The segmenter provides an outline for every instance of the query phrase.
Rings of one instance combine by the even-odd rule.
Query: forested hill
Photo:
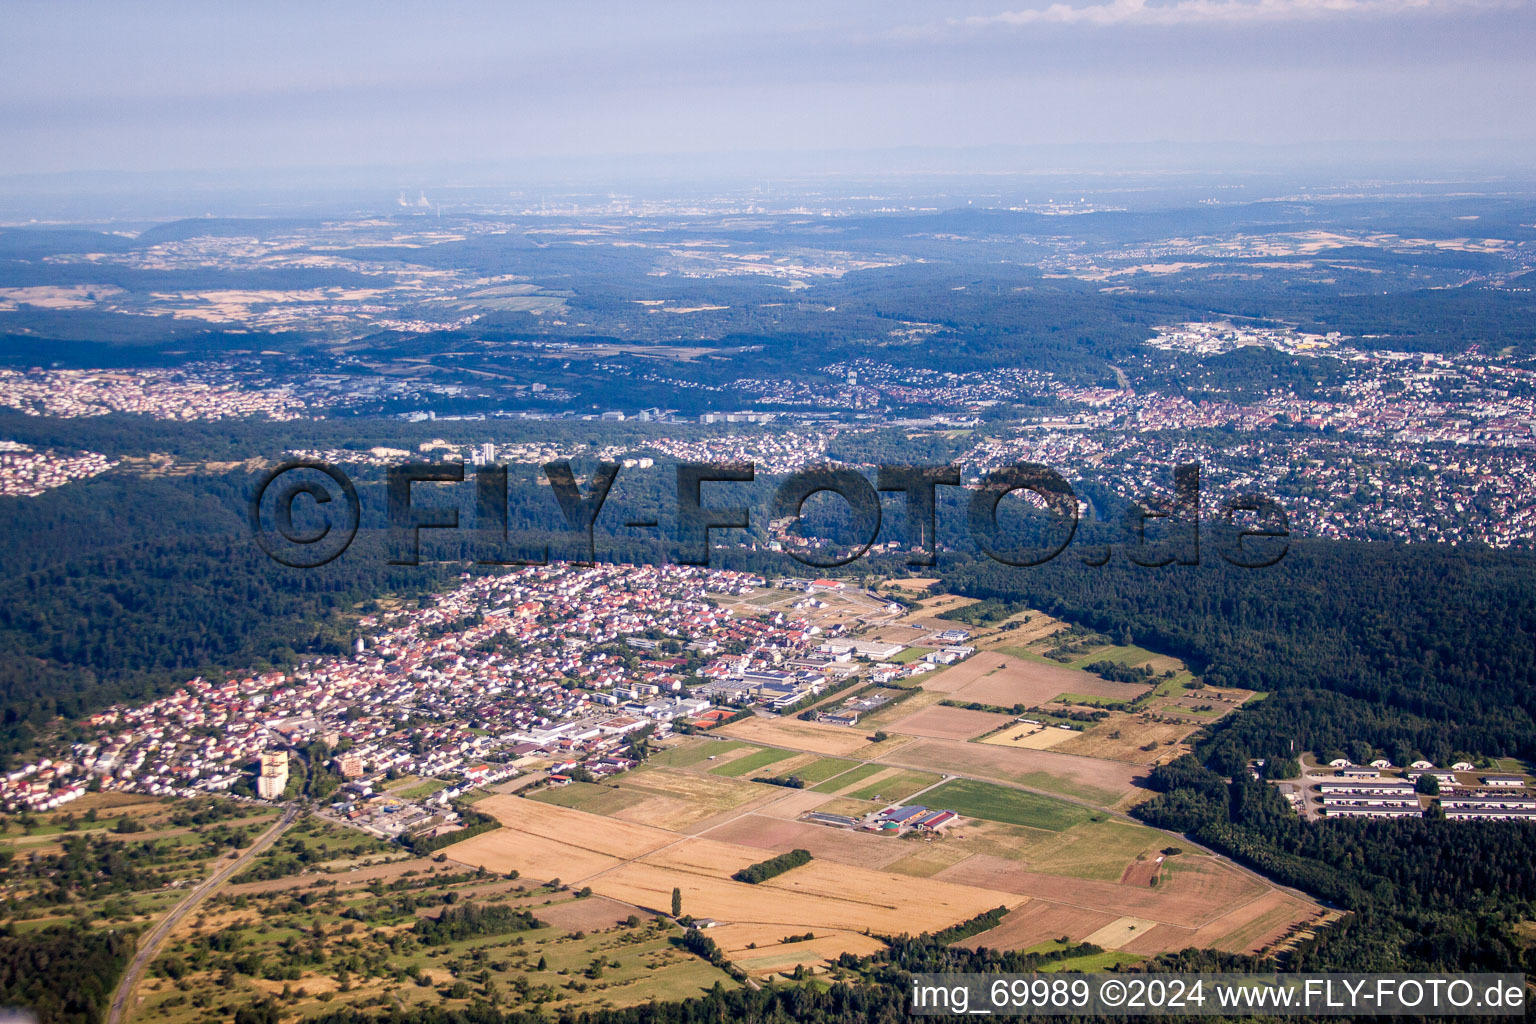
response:
[[[1104,568],[1087,567],[1067,556],[1036,568],[1018,569],[983,560],[967,561],[944,575],[947,586],[966,596],[1026,601],[1037,608],[1178,655],[1196,667],[1208,683],[1279,692],[1277,697],[1243,714],[1234,734],[1252,741],[1245,753],[1263,757],[1276,744],[1340,745],[1352,737],[1388,750],[1398,743],[1441,756],[1455,749],[1490,755],[1536,755],[1536,559],[1530,554],[1427,546],[1398,546],[1293,540],[1289,552],[1275,567],[1241,570],[1209,556],[1199,566],[1147,569],[1114,557]]]

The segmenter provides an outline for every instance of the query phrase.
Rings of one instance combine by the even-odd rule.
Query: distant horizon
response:
[[[796,198],[826,199],[863,188],[950,206],[1041,203],[1064,189],[1105,198],[1113,194],[1138,207],[1275,200],[1294,190],[1370,192],[1411,186],[1431,193],[1461,185],[1483,193],[1529,194],[1536,190],[1536,141],[1466,140],[1453,146],[1339,140],[1303,148],[1276,144],[1143,142],[939,147],[908,146],[820,153],[780,152],[553,158],[510,164],[486,161],[455,164],[342,165],[273,169],[96,170],[0,175],[0,226],[128,221],[152,223],[208,216],[318,216],[388,210],[396,192],[413,201],[424,195],[445,215],[482,210],[492,199],[559,200],[577,196],[672,202],[754,196],[780,203]]]
[[[0,50],[9,72],[0,83],[0,179],[97,171],[140,173],[289,173],[307,168],[483,166],[532,169],[636,164],[738,166],[770,153],[787,155],[781,173],[838,162],[842,155],[1073,147],[1260,147],[1288,165],[1342,145],[1460,160],[1457,150],[1496,139],[1509,160],[1530,163],[1536,150],[1536,106],[1517,98],[1536,94],[1536,7],[1511,0],[1088,0],[1029,5],[977,0],[944,5],[857,0],[833,7],[798,0],[752,9],[675,0],[640,7],[466,3],[444,10],[416,3],[210,8],[151,2],[130,7],[81,0],[11,9]]]

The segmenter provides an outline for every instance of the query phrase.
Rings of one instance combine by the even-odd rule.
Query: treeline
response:
[[[1198,566],[1149,569],[1129,564],[1118,552],[1105,567],[1085,567],[1069,551],[1046,565],[1024,570],[966,557],[944,579],[956,591],[971,597],[1022,600],[1045,611],[1183,658],[1208,684],[1299,695],[1298,701],[1266,702],[1238,718],[1253,737],[1250,755],[1289,754],[1292,739],[1300,750],[1342,745],[1356,727],[1381,749],[1462,750],[1481,755],[1536,756],[1536,555],[1483,549],[1294,540],[1281,562],[1265,569],[1237,569],[1207,551]],[[1316,714],[1304,709],[1319,690],[1339,695]]]
[[[759,783],[794,789],[803,789],[807,785],[804,779],[794,775],[788,776],[754,776],[751,781]]]
[[[416,937],[425,945],[437,946],[472,937],[503,934],[536,929],[545,925],[530,912],[501,904],[467,904],[446,907],[438,916],[419,918],[413,927]]]
[[[401,836],[401,843],[418,856],[426,856],[442,848],[500,827],[500,823],[496,818],[475,810],[468,804],[454,804],[465,827],[451,832],[429,835]]]
[[[135,943],[132,931],[87,929],[79,926],[53,927],[18,935],[11,923],[0,928],[0,1006],[26,1008],[40,1024],[97,1024],[105,1018],[108,1002],[133,953]]]
[[[1144,683],[1151,679],[1154,673],[1150,666],[1144,665],[1134,667],[1111,661],[1099,660],[1082,666],[1084,670],[1100,676],[1106,680],[1125,683]]]
[[[1010,910],[1007,906],[999,906],[951,927],[932,934],[933,942],[946,945],[989,930],[997,926]]]
[[[798,848],[739,870],[731,876],[734,880],[750,884],[758,884],[792,869],[810,862],[813,858],[809,851]]]

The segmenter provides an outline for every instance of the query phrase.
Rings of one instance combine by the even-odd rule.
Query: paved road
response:
[[[299,809],[289,806],[282,817],[237,858],[221,862],[222,866],[195,888],[158,924],[142,940],[113,997],[106,1024],[121,1024],[125,1020],[132,992],[170,933],[192,910],[231,877],[246,867],[256,856],[269,847],[298,817]]]

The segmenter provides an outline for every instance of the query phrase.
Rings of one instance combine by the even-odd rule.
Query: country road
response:
[[[287,807],[280,819],[235,859],[227,862],[197,886],[158,924],[142,939],[135,955],[114,993],[106,1024],[123,1024],[133,991],[165,940],[186,915],[230,878],[244,868],[258,855],[270,846],[298,817],[299,811],[296,807]]]

